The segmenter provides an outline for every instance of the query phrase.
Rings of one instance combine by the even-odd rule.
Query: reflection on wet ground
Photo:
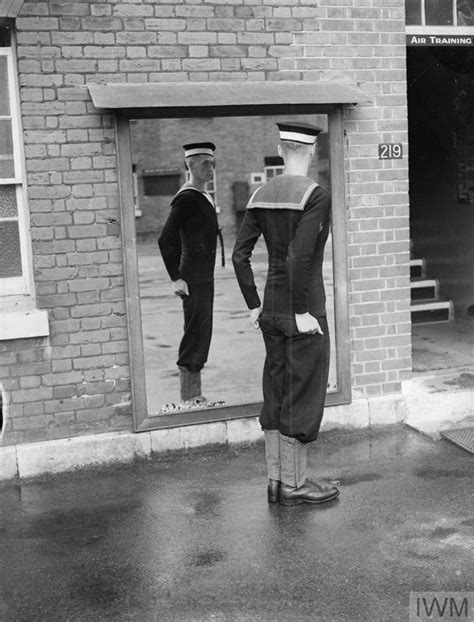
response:
[[[225,269],[216,265],[216,272],[213,337],[208,361],[202,373],[202,394],[211,402],[224,401],[226,405],[257,402],[261,401],[261,376],[264,358],[264,344],[260,333],[248,324],[248,312],[237,284],[230,256],[227,256]],[[150,414],[156,414],[167,404],[179,404],[179,374],[176,366],[177,352],[182,333],[182,309],[180,300],[172,293],[171,285],[160,255],[155,244],[138,245],[140,284],[140,294],[145,358],[148,410]],[[333,299],[333,283],[331,263],[327,261],[324,266],[329,326],[332,338],[332,364],[329,381],[330,389],[336,389],[336,372],[334,346]],[[253,257],[252,264],[259,292],[263,291],[267,269],[265,245],[259,243]],[[327,243],[326,253],[331,258],[331,244]],[[230,250],[233,245],[229,240],[224,246]]]

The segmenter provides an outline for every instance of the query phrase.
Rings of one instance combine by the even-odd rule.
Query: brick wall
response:
[[[114,0],[107,2],[25,2],[17,21],[18,61],[38,306],[50,311],[51,338],[4,342],[0,346],[0,374],[8,406],[4,444],[131,427],[128,361],[113,119],[94,110],[85,83],[120,82],[238,80],[349,80],[357,83],[372,98],[372,103],[346,111],[346,159],[350,311],[354,396],[398,392],[401,372],[410,366],[408,194],[407,190],[407,159],[382,162],[377,159],[377,143],[407,141],[404,27],[404,0],[253,0],[169,0],[126,3]]]
[[[251,184],[251,173],[264,172],[265,157],[277,156],[278,132],[275,121],[291,118],[282,115],[275,117],[237,117],[233,118],[145,120],[135,121],[131,125],[132,148],[132,160],[135,164],[139,179],[140,207],[144,215],[136,221],[138,236],[150,236],[155,242],[169,212],[170,196],[143,196],[142,170],[158,169],[169,169],[179,171],[184,182],[183,144],[201,140],[210,140],[216,144],[216,173],[217,179],[216,200],[220,210],[219,222],[224,234],[233,242],[239,220],[234,207],[234,183],[239,182],[247,183],[250,193],[257,187]],[[327,137],[323,135],[319,140],[318,156],[314,158],[309,176],[328,188],[328,160]],[[326,115],[293,115],[292,119],[302,119],[327,129]]]

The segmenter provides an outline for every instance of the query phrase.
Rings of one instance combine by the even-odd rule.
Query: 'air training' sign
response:
[[[409,34],[407,37],[407,45],[414,46],[474,46],[474,36],[456,35],[417,34],[416,34]]]

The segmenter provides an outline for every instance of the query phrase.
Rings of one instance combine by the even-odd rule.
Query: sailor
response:
[[[328,378],[330,349],[322,269],[324,249],[330,226],[330,194],[307,176],[316,148],[316,138],[322,129],[311,124],[287,122],[278,124],[280,141],[277,151],[284,162],[283,174],[275,177],[255,191],[250,199],[235,244],[232,258],[239,285],[250,312],[250,323],[262,332],[266,354],[263,372],[263,405],[260,415],[260,423],[264,431],[268,477],[268,500],[286,505],[306,503],[322,503],[336,498],[339,493],[337,488],[324,482],[310,482],[306,476],[307,452],[308,444],[317,438],[323,414]],[[264,238],[268,255],[268,271],[262,304],[255,282],[250,260],[254,247],[261,234]]]
[[[180,397],[182,402],[193,404],[204,401],[201,388],[201,371],[207,360],[211,341],[213,324],[214,280],[217,238],[222,239],[218,225],[216,209],[213,199],[206,189],[209,181],[213,179],[215,163],[214,154],[216,147],[212,142],[197,142],[183,145],[186,168],[189,172],[189,179],[180,189],[171,202],[171,209],[159,239],[158,243],[166,268],[171,280],[174,293],[182,299],[184,318],[184,332],[179,348],[177,364],[180,372]]]

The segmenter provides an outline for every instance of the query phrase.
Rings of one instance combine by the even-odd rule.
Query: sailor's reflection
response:
[[[213,178],[215,162],[214,158],[215,146],[212,142],[200,142],[183,145],[186,168],[189,172],[189,180],[180,189],[171,202],[171,209],[158,242],[167,271],[171,280],[174,293],[182,299],[184,318],[184,333],[179,346],[177,364],[179,369],[181,401],[179,405],[165,405],[161,410],[165,412],[213,405],[202,395],[201,380],[201,371],[207,360],[212,336],[214,295],[214,272],[218,237],[222,240],[219,229],[215,204],[210,194],[206,190],[207,183]]]

